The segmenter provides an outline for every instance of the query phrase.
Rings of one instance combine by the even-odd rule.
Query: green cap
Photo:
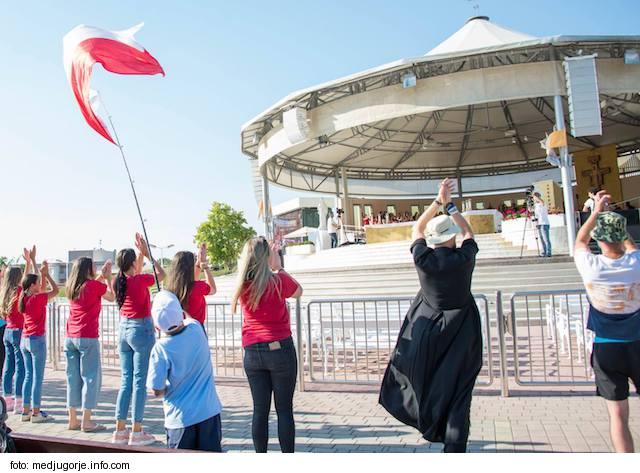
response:
[[[614,212],[603,212],[598,215],[596,227],[591,233],[591,237],[595,240],[610,243],[617,243],[625,241],[628,237],[626,226],[626,218]]]

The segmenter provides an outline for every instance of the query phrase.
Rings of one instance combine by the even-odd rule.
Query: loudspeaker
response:
[[[571,134],[576,137],[595,135],[602,135],[602,129],[600,105],[595,59],[595,55],[567,58],[563,61],[568,97]]]
[[[307,110],[300,107],[295,107],[288,110],[283,113],[283,126],[288,139],[293,144],[299,143],[304,141],[308,138],[310,131],[307,115]]]

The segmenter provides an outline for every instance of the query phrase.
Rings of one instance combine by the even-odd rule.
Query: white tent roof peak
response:
[[[503,46],[503,45],[528,41],[536,39],[536,37],[512,30],[501,26],[491,22],[488,16],[476,16],[468,19],[464,26],[444,41],[424,55],[430,56],[455,53],[489,47]]]

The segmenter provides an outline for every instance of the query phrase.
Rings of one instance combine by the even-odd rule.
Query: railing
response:
[[[306,325],[307,329],[306,357],[310,380],[316,382],[378,384],[382,379],[405,316],[414,298],[402,297],[396,298],[323,299],[310,301],[307,305]],[[488,301],[484,295],[475,295],[481,315],[483,344],[483,367],[477,385],[490,385],[493,381],[493,359]]]
[[[477,384],[489,386],[499,377],[502,396],[509,396],[509,379],[522,386],[580,386],[593,384],[593,374],[589,362],[594,334],[586,329],[588,304],[585,292],[581,290],[517,292],[503,305],[501,290],[496,292],[495,310],[491,311],[487,297],[481,294],[474,295],[481,317],[483,345],[483,365]],[[369,298],[327,299],[311,300],[304,308],[298,299],[289,304],[294,342],[298,353],[298,387],[303,391],[306,382],[323,383],[380,384],[405,316],[413,300],[409,297]],[[231,314],[230,303],[210,303],[205,324],[216,375],[222,378],[244,379],[242,339],[242,314]],[[65,364],[64,345],[66,322],[69,315],[69,304],[52,302],[48,307],[48,361],[58,370]],[[119,368],[118,329],[120,316],[116,304],[104,304],[100,318],[100,341],[103,367]]]
[[[510,303],[511,311],[510,328],[513,339],[514,374],[516,383],[520,385],[539,386],[555,385],[562,386],[588,385],[593,384],[593,374],[590,364],[590,359],[593,341],[593,333],[586,328],[588,312],[588,302],[584,290],[567,290],[565,291],[548,291],[516,292],[511,298]]]

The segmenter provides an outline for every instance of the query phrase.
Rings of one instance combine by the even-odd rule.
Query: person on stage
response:
[[[65,351],[67,384],[67,406],[69,414],[68,429],[86,432],[98,432],[107,429],[104,425],[95,423],[91,418],[93,410],[97,407],[102,378],[99,336],[99,321],[103,299],[114,303],[115,297],[110,286],[111,280],[112,262],[107,260],[97,278],[93,260],[87,257],[81,257],[74,262],[66,287],[66,293],[69,300],[70,312],[66,327]],[[78,411],[81,407],[83,417],[78,420]]]
[[[421,288],[406,316],[382,383],[379,401],[386,410],[398,420],[419,430],[426,440],[444,443],[444,453],[465,452],[470,428],[470,411],[473,387],[482,365],[482,340],[480,314],[471,291],[471,282],[478,249],[471,228],[450,199],[455,182],[446,178],[440,185],[438,197],[419,218],[413,229],[413,242],[411,249]],[[448,214],[435,217],[441,206],[445,207]],[[458,233],[463,241],[460,247],[455,246]]]
[[[197,259],[193,252],[183,251],[176,253],[168,270],[164,288],[177,296],[183,309],[188,316],[196,320],[205,328],[207,309],[206,296],[216,294],[216,286],[214,278],[207,261],[207,246],[203,243],[199,246]],[[206,280],[200,280],[201,272],[204,272]]]
[[[541,242],[543,247],[541,257],[552,257],[552,249],[550,237],[550,224],[548,214],[548,210],[539,192],[533,193],[534,199],[534,214],[535,216],[537,229],[539,233]]]
[[[145,257],[154,264],[159,282],[164,279],[165,273],[160,264],[151,260],[147,243],[140,234],[136,234],[136,244],[138,254],[131,248],[120,250],[115,261],[120,271],[114,282],[114,291],[120,311],[119,338],[119,355],[121,367],[121,383],[116,402],[116,428],[112,436],[112,443],[139,446],[149,445],[155,442],[155,437],[141,429],[146,399],[146,384],[150,354],[155,342],[155,332],[151,315],[151,304],[149,288],[155,284],[154,274],[142,273]],[[131,433],[126,427],[130,405],[133,419]]]
[[[595,197],[599,191],[600,190],[596,187],[591,187],[588,192],[588,197],[586,201],[584,202],[582,212],[585,212],[592,213],[594,209]]]

